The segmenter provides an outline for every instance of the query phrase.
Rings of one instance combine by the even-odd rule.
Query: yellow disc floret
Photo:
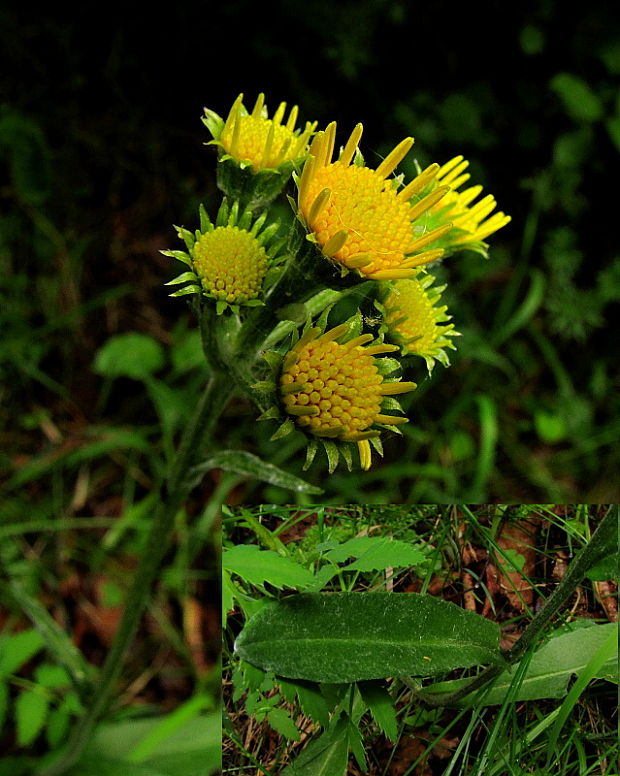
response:
[[[411,391],[416,384],[403,382],[384,382],[373,355],[394,351],[396,346],[381,344],[363,348],[372,338],[371,334],[362,335],[342,344],[335,340],[348,331],[347,325],[343,324],[321,335],[318,328],[310,329],[284,359],[280,383],[281,396],[286,411],[305,432],[318,436],[358,443],[363,468],[370,466],[370,450],[367,439],[379,436],[379,430],[372,428],[373,424],[392,424],[406,422],[406,418],[381,414],[383,396]]]
[[[325,131],[317,134],[310,148],[310,154],[298,183],[299,191],[298,204],[305,223],[325,256],[372,279],[387,279],[406,278],[416,273],[414,268],[435,260],[443,254],[443,250],[421,250],[447,232],[446,226],[414,237],[413,222],[440,200],[448,190],[447,186],[440,187],[413,204],[411,199],[433,180],[439,166],[433,164],[399,192],[393,180],[385,180],[411,148],[414,139],[406,138],[383,161],[376,170],[351,164],[362,132],[361,124],[355,128],[338,161],[332,162],[336,125],[332,122]]]
[[[272,119],[268,119],[264,101],[264,95],[260,94],[251,114],[247,113],[242,102],[243,94],[236,100],[223,127],[219,142],[226,153],[239,162],[249,162],[254,172],[264,169],[275,169],[284,162],[296,160],[303,156],[306,150],[309,137],[315,126],[308,123],[301,135],[294,130],[298,112],[297,106],[293,106],[286,124],[282,124],[287,103],[281,103]]]
[[[440,307],[436,305],[445,287],[431,287],[434,279],[431,275],[425,274],[415,278],[396,281],[384,300],[385,320],[390,336],[399,343],[404,354],[414,354],[425,358],[430,371],[435,360],[440,360],[446,367],[449,363],[445,348],[454,349],[454,345],[449,338],[458,335],[452,323],[447,323],[450,319],[445,305]]]
[[[230,303],[242,304],[259,296],[268,264],[268,258],[265,249],[255,237],[247,231],[234,226],[220,227],[201,235],[196,241],[192,251],[192,257],[195,271],[201,282],[205,293],[213,298]]]

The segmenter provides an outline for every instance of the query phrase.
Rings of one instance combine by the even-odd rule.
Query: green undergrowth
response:
[[[539,615],[558,582],[553,570],[560,558],[578,556],[605,515],[617,521],[616,508],[534,506],[530,507],[282,507],[268,506],[225,509],[223,569],[226,636],[224,650],[224,770],[231,773],[344,774],[349,761],[368,774],[559,774],[612,773],[617,755],[617,625],[607,620],[595,594],[595,581],[617,575],[617,534],[615,523],[603,550],[586,570],[586,578],[512,664],[510,646]],[[533,597],[516,606],[501,590],[490,591],[486,567],[491,561],[506,574],[520,572]],[[537,520],[535,563],[501,539],[504,527],[523,523]],[[459,695],[465,685],[498,659],[491,682]],[[475,610],[463,611],[463,595],[474,595]],[[463,547],[477,551],[464,563]],[[469,591],[462,580],[476,580]]]

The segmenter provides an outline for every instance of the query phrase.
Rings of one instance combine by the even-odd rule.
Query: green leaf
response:
[[[365,753],[364,744],[360,731],[356,723],[351,719],[349,719],[349,745],[361,772],[367,772],[368,766]]]
[[[15,634],[3,635],[0,638],[0,676],[12,674],[18,671],[21,666],[27,662],[39,652],[45,645],[45,641],[42,635],[36,629],[29,629]]]
[[[549,640],[535,652],[519,689],[513,698],[516,702],[551,698],[559,698],[566,695],[569,681],[573,675],[579,676],[588,664],[592,656],[612,632],[617,632],[617,624],[610,624],[579,627],[567,632],[563,629],[558,630]],[[475,702],[487,705],[498,705],[502,703],[507,694],[514,674],[505,671],[494,681],[486,695],[479,699],[474,695],[466,697],[459,705],[469,705]],[[618,683],[617,647],[616,652],[597,670],[596,677]],[[454,691],[470,680],[462,679],[438,684],[426,689],[433,692]]]
[[[550,734],[547,752],[547,768],[549,767],[553,758],[553,753],[557,752],[557,740],[560,732],[571,713],[578,699],[590,680],[598,676],[607,664],[615,657],[616,671],[618,658],[618,641],[617,624],[613,630],[607,632],[606,637],[590,655],[587,663],[583,668],[579,677],[563,702],[553,728]]]
[[[345,716],[334,723],[320,736],[311,742],[293,762],[282,771],[282,776],[345,776],[348,761],[349,739],[349,719]]]
[[[553,77],[550,83],[550,87],[560,98],[568,115],[576,121],[594,122],[603,117],[603,108],[598,96],[585,81],[574,75],[563,72]]]
[[[348,569],[363,571],[383,570],[387,567],[404,567],[415,566],[425,562],[426,558],[420,549],[408,543],[388,538],[372,537],[354,537],[336,548],[326,553],[325,557],[334,562],[341,562],[352,556],[358,559],[344,568]]]
[[[8,655],[13,659],[17,659],[21,649],[27,648],[21,656],[30,659],[44,644],[50,654],[64,667],[42,666],[37,670],[42,673],[43,679],[50,678],[49,670],[58,682],[62,673],[65,678],[62,684],[66,684],[65,668],[74,686],[87,693],[93,668],[86,660],[82,652],[72,641],[65,629],[60,626],[41,602],[27,592],[24,586],[18,580],[11,580],[10,585],[11,593],[20,607],[37,627],[37,631],[28,631],[12,636]],[[0,645],[0,676],[3,672],[2,649]],[[22,639],[21,647],[19,649],[12,643],[14,639]]]
[[[157,750],[161,751],[163,745],[202,713],[213,706],[212,698],[204,694],[198,694],[158,721],[135,746],[128,754],[127,760],[131,762],[141,762],[146,760]]]
[[[46,739],[51,749],[56,749],[66,739],[70,724],[70,716],[64,709],[52,709],[49,714],[46,729]]]
[[[12,183],[18,196],[29,205],[41,206],[49,196],[51,180],[51,154],[44,133],[38,124],[30,118],[8,110],[0,119],[0,158],[6,158],[11,173]]]
[[[397,741],[398,737],[398,730],[394,703],[390,695],[383,685],[377,681],[363,681],[358,683],[358,688],[364,701],[367,705],[373,718],[383,733],[392,741]]]
[[[216,711],[186,719],[179,727],[174,720],[173,729],[167,729],[167,717],[143,719],[132,719],[121,722],[100,725],[76,771],[71,771],[70,776],[156,776],[187,776],[194,773],[207,776],[221,767],[221,714]],[[129,761],[130,753],[140,746],[142,741],[147,741],[150,752],[149,759],[139,763]],[[98,762],[105,763],[105,767],[97,769]],[[154,738],[158,739],[153,749]],[[109,758],[112,751],[115,759]]]
[[[165,286],[175,285],[191,281],[196,281],[197,277],[195,273],[191,271],[186,271],[163,285],[167,285]]]
[[[17,733],[17,741],[19,746],[26,747],[33,743],[43,728],[48,712],[49,705],[47,697],[41,692],[37,690],[27,690],[20,693],[15,702],[15,710]]]
[[[586,577],[594,581],[601,581],[614,580],[620,577],[619,560],[617,550],[604,557],[587,571]]]
[[[0,681],[0,733],[2,732],[4,725],[5,720],[7,716],[9,703],[9,690],[8,685],[4,682]]]
[[[228,450],[217,453],[202,464],[196,467],[194,471],[198,474],[217,468],[243,475],[249,476],[268,483],[299,493],[322,494],[322,490],[287,472],[272,464],[266,462],[254,455],[243,451]]]
[[[42,664],[36,668],[35,673],[36,682],[43,687],[52,688],[59,688],[70,684],[70,679],[66,670],[61,666],[46,664]]]
[[[311,572],[289,559],[269,550],[260,550],[256,545],[238,545],[224,551],[222,558],[222,569],[237,574],[252,584],[263,584],[265,581],[278,588],[303,586],[312,583],[313,577]]]
[[[109,339],[96,353],[93,369],[97,373],[111,378],[126,377],[139,380],[149,376],[161,368],[164,363],[164,355],[161,346],[153,339],[146,335],[134,332],[115,336]]]
[[[282,735],[291,740],[296,741],[300,741],[300,733],[293,721],[286,711],[284,709],[276,708],[267,713],[268,721],[272,728]]]
[[[460,667],[503,662],[499,651],[499,626],[482,617],[443,600],[416,594],[367,593],[345,592],[294,595],[267,605],[251,618],[237,638],[235,648],[241,658],[283,677],[323,682],[347,682],[406,675],[434,675]]]
[[[288,701],[292,703],[296,695],[304,713],[315,721],[320,723],[323,727],[327,727],[329,719],[327,704],[317,684],[300,680],[295,681],[279,678],[278,681],[283,695]]]

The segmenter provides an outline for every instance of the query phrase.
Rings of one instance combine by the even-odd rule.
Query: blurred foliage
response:
[[[547,0],[530,6],[491,2],[472,8],[444,1],[422,7],[397,0],[255,4],[243,0],[225,7],[150,9],[148,16],[103,14],[95,4],[32,16],[24,6],[5,4],[0,11],[0,162],[4,172],[0,195],[0,370],[3,388],[0,409],[0,464],[13,488],[5,501],[16,514],[27,497],[33,511],[51,515],[68,508],[85,465],[91,478],[76,514],[93,514],[101,501],[119,497],[119,513],[157,487],[178,431],[205,377],[193,320],[182,301],[169,299],[163,285],[174,272],[158,250],[170,247],[172,222],[191,223],[199,201],[213,214],[216,197],[213,153],[198,119],[204,105],[224,113],[238,92],[299,104],[302,120],[337,121],[343,138],[359,120],[365,123],[363,149],[371,165],[409,133],[416,137],[415,155],[421,165],[463,153],[471,162],[472,177],[490,191],[514,221],[493,240],[490,262],[466,253],[440,267],[439,278],[451,280],[445,301],[462,336],[451,370],[413,376],[421,385],[407,401],[412,423],[386,445],[386,462],[365,475],[334,474],[327,482],[320,462],[306,476],[331,502],[460,501],[618,501],[620,402],[616,327],[620,289],[620,260],[614,226],[616,203],[608,181],[620,150],[620,23],[599,0],[568,14],[558,0]],[[219,431],[221,447],[249,450],[301,476],[301,440],[269,443],[270,424],[255,424],[255,411],[239,399],[230,406]],[[287,491],[215,472],[202,488],[201,498],[282,502],[291,499]],[[91,448],[103,429],[122,431],[117,443]],[[34,473],[23,493],[22,466]]]

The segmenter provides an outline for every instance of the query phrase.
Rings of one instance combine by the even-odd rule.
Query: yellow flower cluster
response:
[[[380,409],[384,396],[408,392],[416,387],[414,383],[400,382],[385,382],[376,365],[374,355],[395,351],[397,347],[381,343],[365,347],[373,338],[369,333],[340,344],[337,340],[348,332],[349,328],[345,323],[322,334],[319,328],[311,328],[285,357],[280,382],[280,389],[286,411],[305,431],[320,437],[336,438],[342,441],[358,443],[362,468],[370,467],[370,450],[368,439],[379,436],[379,430],[373,428],[374,424],[394,425],[408,421],[405,417],[384,414]]]
[[[191,268],[170,283],[190,283],[174,294],[199,293],[216,301],[218,316],[228,308],[241,317],[240,307],[264,306],[257,319],[263,326],[274,296],[269,296],[289,270],[298,263],[296,281],[287,280],[271,315],[275,333],[289,322],[281,312],[327,290],[329,299],[345,284],[317,271],[321,254],[342,276],[350,274],[375,283],[375,290],[365,289],[381,314],[377,335],[362,332],[362,318],[326,329],[327,309],[319,326],[306,322],[304,335],[282,356],[283,348],[270,354],[274,380],[256,384],[273,398],[262,416],[284,419],[275,439],[297,427],[309,437],[309,462],[319,439],[325,447],[332,469],[340,453],[350,465],[349,442],[357,445],[363,470],[371,465],[371,444],[381,453],[380,432],[407,422],[394,395],[412,391],[416,385],[393,377],[402,365],[396,358],[377,358],[390,353],[424,358],[429,372],[437,361],[449,366],[447,351],[454,348],[453,338],[458,335],[440,298],[445,286],[436,286],[427,266],[452,253],[470,248],[486,255],[485,238],[507,224],[511,217],[496,211],[496,200],[476,185],[460,190],[469,178],[468,162],[460,155],[442,165],[432,163],[407,182],[393,174],[414,145],[413,137],[404,138],[374,169],[365,165],[359,149],[363,128],[358,124],[337,153],[335,121],[316,134],[316,121],[297,128],[298,108],[281,103],[270,118],[263,93],[248,111],[240,94],[224,119],[206,108],[204,122],[218,147],[218,185],[233,202],[230,211],[225,199],[214,227],[202,209],[200,230],[193,234],[178,228],[189,252],[165,251]],[[264,228],[270,203],[281,193],[292,172],[297,188],[297,201],[290,200],[302,225],[284,253],[277,257],[280,246],[266,247],[279,229],[276,223]],[[320,315],[325,305],[307,316]]]

